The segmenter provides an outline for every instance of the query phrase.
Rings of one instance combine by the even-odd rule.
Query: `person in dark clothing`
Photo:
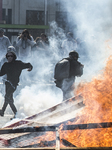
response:
[[[73,85],[74,85],[76,75],[78,77],[80,77],[83,73],[83,69],[84,65],[81,64],[78,60],[79,56],[77,52],[76,51],[72,51],[69,53],[69,57],[67,58],[63,58],[67,60],[68,60],[70,65],[68,66],[70,66],[69,69],[69,76],[61,80],[55,80],[56,86],[60,88],[61,88],[61,89],[63,93],[63,100],[66,100],[72,97],[74,89]]]
[[[16,60],[16,55],[12,48],[10,48],[7,53],[6,56],[8,62],[5,62],[2,66],[0,72],[0,76],[2,76],[6,74],[7,75],[7,79],[3,79],[5,80],[5,99],[2,109],[0,111],[0,115],[3,116],[4,116],[4,113],[8,104],[9,104],[14,114],[14,116],[13,118],[17,117],[16,116],[17,110],[14,104],[13,95],[13,94],[16,89],[19,82],[19,78],[23,69],[27,69],[28,67],[28,71],[31,71],[33,67],[30,63],[25,63],[19,60]]]

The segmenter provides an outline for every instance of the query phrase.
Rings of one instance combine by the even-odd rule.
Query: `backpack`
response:
[[[79,77],[83,75],[83,71],[84,65],[83,65],[79,62],[77,60],[76,64],[73,75]]]
[[[69,60],[68,60],[64,58],[65,59],[63,59],[56,64],[55,67],[54,74],[54,78],[57,80],[63,80],[64,78],[68,78],[69,76],[70,67],[70,63]]]
[[[67,58],[65,58],[60,61],[55,65],[54,76],[55,79],[60,81],[64,79],[65,78],[67,78],[71,76],[70,69],[71,64],[70,66],[70,60]],[[84,67],[80,62],[76,61],[76,63],[72,66],[76,65],[75,66],[75,69],[73,66],[72,70],[72,75],[75,76],[79,77],[83,75],[83,69]]]

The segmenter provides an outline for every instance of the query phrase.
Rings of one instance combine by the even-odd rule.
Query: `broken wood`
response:
[[[112,127],[112,122],[105,122],[103,123],[94,123],[82,124],[68,125],[63,126],[62,130],[75,130],[86,129],[90,129],[103,128],[108,128]]]
[[[19,148],[35,148],[39,147],[37,148],[42,147],[48,147],[55,146],[55,140],[51,140],[53,141],[41,141],[40,143],[29,145],[24,146],[20,147],[16,147]]]
[[[0,134],[5,134],[14,133],[18,133],[33,132],[41,132],[52,131],[56,131],[56,127],[58,126],[44,126],[42,127],[27,127],[23,128],[11,129],[0,129]],[[69,125],[63,125],[62,131],[63,130],[71,130],[88,129],[103,128],[108,128],[112,127],[112,122],[106,122],[104,123],[93,123],[83,124]]]
[[[64,139],[61,139],[63,145],[67,147],[77,147],[68,141]]]
[[[59,133],[59,129],[60,128],[56,127],[56,146],[55,150],[60,150],[60,140]]]
[[[60,148],[60,150],[112,150],[112,147],[78,147],[80,148],[76,147],[67,147],[63,148]],[[55,147],[41,147],[39,148],[11,148],[11,150],[55,150]],[[0,150],[9,150],[9,148],[0,148]]]
[[[17,121],[17,122],[5,127],[6,128],[12,128],[22,125],[28,124],[29,123],[29,119],[30,120],[44,116],[48,113],[54,112],[59,106],[60,108],[65,105],[67,105],[77,100],[78,100],[82,99],[82,95],[80,94],[78,95],[73,97],[65,101],[63,101],[60,103],[48,109],[38,113],[39,114],[36,114],[26,118],[27,119],[23,119],[19,121]]]

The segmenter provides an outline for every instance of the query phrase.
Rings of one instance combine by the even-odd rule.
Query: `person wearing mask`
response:
[[[18,50],[19,52],[19,56],[22,60],[23,59],[27,57],[31,57],[32,56],[31,51],[31,49],[36,43],[31,35],[30,35],[28,30],[27,29],[23,30],[23,31],[20,35],[19,37],[18,35],[16,42],[16,46],[20,49]]]
[[[13,118],[17,117],[16,116],[17,110],[15,105],[14,104],[13,94],[17,87],[19,82],[19,78],[23,69],[28,69],[28,71],[31,71],[33,67],[30,63],[25,63],[19,60],[16,60],[17,56],[16,55],[13,47],[9,47],[7,52],[6,55],[7,62],[4,63],[1,68],[0,72],[0,76],[7,75],[7,78],[5,80],[5,99],[2,109],[0,111],[0,115],[3,116],[8,104],[9,104],[14,114],[14,116]]]

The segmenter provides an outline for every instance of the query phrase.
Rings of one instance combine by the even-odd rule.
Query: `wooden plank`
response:
[[[32,120],[40,117],[41,118],[47,114],[50,113],[52,113],[60,107],[60,108],[64,106],[64,107],[69,104],[75,102],[77,100],[78,100],[82,99],[82,95],[80,94],[76,96],[71,98],[72,99],[69,99],[58,104],[54,106],[43,111],[39,113],[26,118],[27,119],[23,119],[14,123],[10,125],[5,127],[6,128],[12,128],[17,127],[23,125],[28,125],[26,124],[31,123],[30,120],[33,122]],[[78,101],[77,102],[78,104]]]
[[[13,136],[8,140],[4,139],[0,139],[5,143],[12,139],[13,140],[14,138],[12,133],[18,133],[20,134],[20,132],[24,133],[25,132],[29,132],[30,130],[30,134],[32,132],[38,132],[51,131],[55,131],[56,127],[57,126],[46,127],[46,126],[44,127],[37,127],[33,128],[35,127],[29,128],[14,129],[8,129],[2,130],[4,129],[0,130],[1,135],[2,134],[9,133],[11,133],[10,136]],[[62,129],[63,130],[77,130],[88,129],[103,128],[108,128],[112,127],[112,122],[105,122],[103,123],[93,123],[85,124],[71,125],[64,125]],[[20,137],[21,139],[21,134]],[[19,139],[19,135],[18,136]]]
[[[69,125],[63,126],[62,130],[81,130],[90,129],[103,128],[111,128],[112,126],[112,122],[105,122],[101,123],[93,123],[83,124]]]
[[[30,134],[32,132],[38,132],[51,131],[55,131],[55,127],[61,125],[59,124],[63,123],[62,119],[61,117],[61,122],[57,124],[54,125],[54,123],[52,126],[44,124],[43,122],[39,123],[39,121],[44,121],[50,117],[51,117],[51,118],[55,116],[58,117],[60,116],[60,112],[62,117],[62,114],[66,114],[67,112],[71,113],[71,111],[75,109],[74,106],[78,107],[76,108],[78,109],[84,106],[81,95],[76,96],[78,97],[74,97],[59,104],[48,109],[33,116],[29,117],[30,119],[31,120],[24,119],[26,120],[23,120],[18,123],[18,122],[13,125],[13,123],[11,126],[7,126],[9,127],[8,129],[4,128],[3,127],[0,131],[0,135],[1,133],[0,137],[5,140],[10,140],[18,137],[18,138],[27,134]],[[38,126],[39,124],[40,128],[38,127],[34,127],[35,126],[33,125]],[[36,118],[40,118],[40,120],[37,120],[36,119]],[[27,126],[31,126],[30,128]],[[77,101],[75,100],[80,99]],[[35,119],[37,121],[34,121]],[[62,109],[57,109],[60,108]],[[43,120],[42,118],[43,115]],[[62,108],[63,106],[63,110]],[[66,119],[65,121],[67,121]],[[12,128],[13,126],[13,130]],[[69,119],[70,121],[70,118]],[[4,130],[5,129],[7,130]],[[10,133],[12,134],[9,134]]]
[[[41,132],[52,131],[56,131],[56,129],[57,125],[53,125],[55,126],[49,126],[35,127],[31,127],[17,128],[13,129],[15,128],[11,129],[13,128],[9,129],[11,128],[7,129],[0,129],[0,134],[5,134],[14,133],[18,133],[33,132]],[[62,131],[63,130],[76,130],[89,129],[104,128],[108,128],[112,127],[112,122],[105,122],[103,123],[92,123],[84,124],[68,125],[63,125]]]
[[[60,150],[103,150],[101,149],[106,150],[112,150],[112,147],[83,147],[85,148],[81,147],[83,148],[78,147],[80,148],[76,147],[66,147],[64,148],[60,148]],[[45,148],[41,147],[39,148],[0,148],[0,150],[55,150],[55,147],[43,147]]]
[[[69,120],[76,117],[77,114],[76,111],[80,110],[86,106],[84,105],[82,100],[80,100],[75,102],[74,102],[66,106],[62,107],[60,107],[60,108],[56,110],[51,113],[52,112],[49,112],[44,115],[31,120],[27,120],[29,121],[28,124],[24,125],[27,126],[40,126],[45,125],[43,126],[48,125],[54,125],[59,124],[67,120]],[[23,125],[21,126],[19,126],[19,128],[25,126]]]
[[[64,139],[61,139],[63,145],[69,147],[77,147],[75,145]]]
[[[42,132],[51,131],[55,131],[56,130],[56,126],[45,126],[41,127],[27,127],[23,128],[11,129],[13,128],[9,129],[11,128],[7,129],[9,128],[5,129],[0,129],[0,134],[6,134],[19,133],[32,132]]]
[[[50,141],[42,141],[38,143],[37,141],[37,144],[28,145],[20,147],[21,148],[30,148],[39,147],[37,148],[41,147],[43,148],[46,147],[54,147],[56,145],[56,141],[54,140]],[[43,146],[42,147],[42,145],[43,145]],[[18,146],[18,148],[19,148],[19,147]]]

